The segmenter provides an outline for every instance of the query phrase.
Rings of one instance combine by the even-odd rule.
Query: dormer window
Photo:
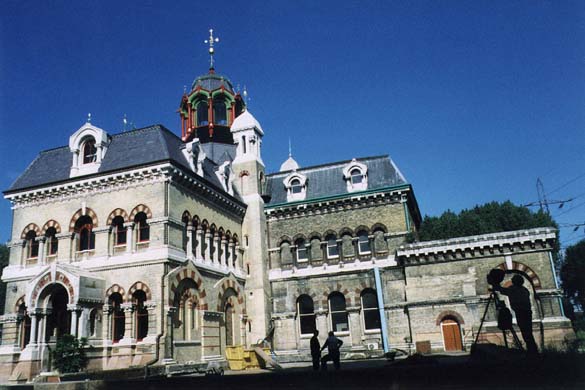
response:
[[[86,140],[83,145],[83,164],[88,164],[96,162],[97,156],[97,150],[95,141],[93,138],[89,138],[91,139]]]
[[[344,178],[346,182],[347,190],[349,192],[351,192],[367,190],[368,184],[367,171],[368,167],[364,164],[357,161],[354,158],[348,165],[344,167],[343,172]]]
[[[283,182],[287,190],[287,202],[303,200],[306,198],[307,186],[307,178],[303,175],[296,172],[292,172],[289,176],[285,178]]]
[[[302,192],[303,188],[303,187],[300,180],[299,179],[295,179],[291,181],[291,190],[292,194],[299,194]]]

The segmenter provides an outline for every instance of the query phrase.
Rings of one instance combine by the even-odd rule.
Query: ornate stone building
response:
[[[263,131],[227,78],[215,73],[212,66],[208,74],[196,78],[189,92],[182,97],[179,111],[182,121],[181,137],[158,125],[111,135],[88,121],[69,137],[69,145],[41,152],[4,194],[14,207],[9,266],[5,268],[1,279],[7,283],[6,312],[1,318],[0,377],[16,379],[30,378],[50,368],[49,349],[63,333],[90,339],[90,370],[104,370],[134,366],[195,363],[225,359],[226,345],[252,345],[266,339],[280,361],[306,359],[312,330],[333,331],[344,340],[344,357],[378,355],[390,347],[414,351],[418,342],[428,342],[433,352],[467,349],[475,335],[488,296],[485,275],[494,266],[524,275],[532,291],[535,327],[542,343],[561,342],[570,325],[562,313],[550,256],[555,238],[555,230],[544,228],[433,242],[405,244],[406,235],[415,235],[421,219],[413,189],[388,155],[302,168],[289,156],[278,173],[266,174],[261,155]],[[499,341],[491,315],[483,338]]]

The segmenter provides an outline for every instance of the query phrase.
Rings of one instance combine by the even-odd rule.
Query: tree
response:
[[[76,337],[69,334],[65,334],[58,340],[54,350],[50,352],[53,360],[53,366],[61,373],[74,373],[82,370],[88,365],[88,359],[86,354],[87,340],[86,338],[77,339]]]
[[[585,238],[577,243],[566,248],[564,259],[561,266],[560,275],[563,288],[566,296],[581,307],[581,309],[585,309]]]

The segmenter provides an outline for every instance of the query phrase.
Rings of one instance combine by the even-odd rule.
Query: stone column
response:
[[[37,239],[39,242],[38,264],[43,265],[45,264],[45,248],[46,238],[45,236],[42,236],[37,238]]]
[[[174,307],[170,307],[167,312],[166,317],[165,346],[163,363],[168,364],[174,362],[174,337],[173,333],[174,329],[173,324],[173,317],[177,310],[178,309]]]
[[[102,337],[103,343],[107,345],[111,345],[113,337],[112,336],[112,318],[113,306],[108,304],[104,304],[102,310]]]
[[[231,240],[229,244],[229,249],[227,259],[229,269],[230,268],[234,268],[238,269],[240,268],[235,261],[236,256],[235,255],[235,243]]]
[[[156,331],[156,325],[157,321],[156,316],[156,310],[157,306],[156,302],[152,301],[147,301],[144,305],[148,313],[148,329],[146,338],[153,338],[153,341],[155,341]]]
[[[193,254],[194,238],[194,229],[191,223],[189,223],[186,228],[186,237],[187,239],[186,246],[185,250],[187,259],[193,259]]]
[[[238,269],[240,269],[243,267],[242,258],[243,258],[239,243],[236,243],[235,246],[234,258],[233,260],[236,265],[237,270]]]
[[[47,343],[46,342],[46,327],[47,317],[52,313],[52,309],[44,309],[39,312],[38,329],[37,334],[38,332],[37,340],[38,338],[39,344]]]
[[[82,309],[79,305],[73,304],[68,304],[67,306],[67,310],[71,312],[71,324],[70,333],[77,338],[79,333],[78,331],[79,317]]]
[[[214,264],[219,265],[219,254],[220,250],[219,245],[219,237],[217,233],[216,232],[213,236],[213,256],[212,254],[213,259],[214,260],[212,260]]]
[[[27,246],[26,248],[27,240],[21,240],[20,243],[20,248],[19,253],[20,251],[20,262],[21,266],[25,267],[26,266],[27,252]]]
[[[127,230],[126,235],[127,235],[126,240],[126,253],[130,253],[134,252],[134,236],[133,232],[134,228],[134,222],[128,222],[130,223],[125,223],[124,226]]]
[[[123,303],[120,308],[123,310],[125,318],[125,329],[123,338],[120,341],[121,344],[131,344],[137,342],[134,334],[135,324],[135,319],[134,312],[135,308],[133,303]]]
[[[203,239],[204,239],[203,235],[203,231],[200,226],[197,226],[196,233],[196,250],[195,248],[196,254],[195,253],[196,259],[200,259],[203,257],[202,255]]]
[[[31,323],[30,338],[29,345],[36,345],[37,343],[37,333],[38,323],[37,314],[38,314],[36,310],[33,311],[29,313],[31,319]]]
[[[221,252],[220,262],[227,267],[228,265],[229,258],[226,248],[227,250],[227,240],[225,235],[224,234],[221,238],[220,244]]]
[[[211,261],[211,240],[212,236],[210,232],[206,230],[205,235],[205,242],[204,257],[206,261]]]

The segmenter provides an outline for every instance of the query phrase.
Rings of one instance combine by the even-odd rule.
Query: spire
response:
[[[219,38],[213,36],[213,29],[209,29],[209,33],[210,33],[209,39],[205,39],[204,43],[209,44],[209,48],[208,50],[210,57],[210,73],[213,73],[214,69],[214,62],[213,58],[214,52],[214,43],[218,43],[219,42]]]
[[[289,136],[289,148],[288,159],[284,162],[283,163],[280,168],[280,172],[291,171],[298,170],[300,167],[298,163],[292,157],[292,150],[291,139]]]
[[[289,142],[289,153],[288,155],[290,159],[292,156],[292,151],[291,140],[290,136],[288,140]]]

